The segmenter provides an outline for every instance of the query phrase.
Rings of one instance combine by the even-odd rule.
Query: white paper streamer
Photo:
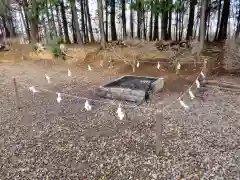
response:
[[[181,66],[180,62],[179,64],[178,62],[177,69],[180,70]]]
[[[189,94],[191,99],[193,100],[195,97],[192,91],[191,90],[190,88],[189,90]]]
[[[88,100],[86,100],[84,108],[88,111],[91,111],[92,107],[89,103]]]
[[[118,116],[120,120],[123,120],[124,116],[125,116],[120,105],[119,105],[116,113],[117,113]]]
[[[204,78],[205,80],[205,76],[203,72],[201,70],[201,73],[200,73],[203,79]]]
[[[180,104],[183,108],[184,107],[185,110],[189,109],[189,106],[188,106],[180,99],[179,98]]]
[[[103,60],[100,61],[100,66],[103,67]]]
[[[48,82],[49,85],[51,82],[51,78],[46,74],[45,73],[45,77]]]
[[[69,68],[68,70],[68,76],[70,77],[72,74]]]
[[[140,64],[138,60],[137,64],[137,68],[139,68]]]
[[[57,101],[59,104],[62,100],[61,93],[57,93]]]
[[[92,69],[90,65],[88,65],[88,70],[91,71],[92,71]]]
[[[158,61],[157,69],[160,69],[160,63]]]
[[[36,90],[34,86],[31,87],[29,87],[29,90],[33,92],[33,94],[38,93],[36,92],[40,92]]]
[[[197,88],[200,88],[200,83],[198,79],[196,79],[196,84]]]

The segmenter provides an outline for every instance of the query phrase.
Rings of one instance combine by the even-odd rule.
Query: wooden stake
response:
[[[163,134],[162,136],[163,132],[163,110],[162,106],[164,105],[161,105],[161,111],[157,112],[156,117],[156,154],[159,155],[163,149],[162,144],[163,138]]]
[[[13,84],[15,92],[16,99],[16,103],[17,109],[20,109],[20,101],[18,93],[17,85],[16,80],[16,78],[13,78]]]

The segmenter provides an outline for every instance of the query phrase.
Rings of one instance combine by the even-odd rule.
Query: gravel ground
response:
[[[76,77],[67,77],[66,67],[55,67],[47,70],[36,65],[16,65],[0,65],[1,96],[0,101],[0,179],[42,179],[64,179],[103,179],[120,180],[131,179],[135,180],[170,179],[240,179],[240,98],[239,93],[235,92],[222,91],[212,88],[200,94],[191,104],[191,109],[187,112],[182,109],[178,103],[173,104],[165,109],[163,121],[163,137],[162,152],[157,156],[155,152],[155,121],[157,116],[156,112],[137,108],[124,109],[126,113],[126,118],[120,121],[116,116],[116,107],[108,104],[92,103],[94,109],[88,113],[84,108],[84,101],[79,99],[64,96],[62,101],[59,105],[56,101],[56,93],[42,92],[33,96],[26,88],[35,83],[40,87],[55,91],[60,91],[74,95],[93,96],[85,90],[108,81],[116,75],[99,72],[89,72],[73,69],[73,73]],[[16,76],[18,84],[22,84],[19,88],[22,110],[16,110],[14,94],[10,81],[12,76]],[[181,93],[175,93],[169,98],[165,98],[164,102],[168,104]],[[48,85],[43,77],[46,72],[52,79],[53,83]],[[146,103],[142,106],[151,107],[159,107],[157,103]],[[225,77],[229,81],[240,81],[236,78]]]

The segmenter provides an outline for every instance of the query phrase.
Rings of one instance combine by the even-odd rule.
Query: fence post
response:
[[[20,101],[18,91],[16,80],[15,76],[13,79],[13,84],[15,92],[16,100],[16,105],[17,109],[20,109]]]
[[[162,145],[163,137],[163,118],[164,120],[163,113],[163,106],[161,103],[161,107],[160,110],[157,110],[157,113],[155,117],[156,119],[156,154],[159,155],[163,149]]]

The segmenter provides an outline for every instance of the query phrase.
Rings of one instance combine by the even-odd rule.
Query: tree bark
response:
[[[110,18],[111,22],[111,35],[112,41],[116,41],[117,39],[116,27],[115,22],[115,0],[111,0],[110,4],[111,8],[111,12],[110,16],[111,20]]]
[[[239,7],[238,13],[237,22],[237,26],[235,34],[235,38],[238,38],[240,34],[240,9]]]
[[[218,13],[217,26],[215,34],[215,40],[217,40],[218,33],[220,24],[221,14],[221,6],[222,0],[219,0],[218,9]]]
[[[85,0],[85,7],[87,14],[88,23],[89,27],[89,30],[91,42],[95,42],[94,38],[93,33],[92,27],[90,14],[89,11],[89,7],[88,0]]]
[[[36,0],[32,0],[32,5],[31,20],[31,38],[33,43],[36,43],[37,42],[39,37],[38,36],[38,25],[39,21],[38,10],[38,2]]]
[[[101,47],[104,48],[106,47],[106,43],[104,29],[103,14],[102,0],[98,0],[98,10],[99,20],[99,24],[101,39]]]
[[[205,21],[205,15],[207,3],[207,0],[202,0],[201,16],[200,19],[200,44],[198,52],[197,51],[198,57],[203,49],[205,37],[205,24],[206,26]]]
[[[109,0],[105,0],[105,17],[106,21],[105,24],[105,33],[106,37],[105,38],[107,43],[108,41],[108,12]]]
[[[55,5],[57,16],[58,28],[59,36],[62,37],[63,35],[62,28],[62,24],[60,19],[59,6],[58,4]]]
[[[55,21],[53,10],[53,6],[50,0],[50,6],[52,21],[54,33],[54,36],[57,36],[57,30],[56,26]]]
[[[69,37],[68,28],[66,16],[65,11],[64,1],[62,0],[60,2],[60,6],[61,14],[63,22],[63,27],[64,31],[65,41],[68,45],[69,44],[71,43]]]
[[[132,7],[130,7],[130,29],[131,33],[130,31],[131,35],[132,40],[134,36],[133,28],[134,30],[133,21],[133,12]],[[132,5],[133,1],[133,0],[130,1],[130,6]]]
[[[84,39],[85,44],[86,42],[86,36],[85,25],[84,10],[84,1],[82,0],[80,0],[80,4],[81,10],[80,8],[81,12],[81,29]]]
[[[196,0],[192,0],[191,2],[190,0],[190,7],[189,12],[188,25],[186,39],[189,40],[193,38],[192,35],[193,37],[193,32],[194,18],[195,10],[195,6],[197,2]]]
[[[31,35],[30,31],[29,18],[28,8],[28,4],[27,0],[23,0],[23,8],[24,14],[26,25],[26,31],[28,38],[29,42],[31,42]]]
[[[73,18],[73,22],[76,34],[77,42],[77,43],[81,45],[83,44],[82,37],[80,31],[78,20],[78,17],[76,7],[76,0],[72,0],[70,1],[71,7]]]
[[[149,30],[149,40],[151,41],[153,37],[152,30],[153,32],[153,1],[151,1],[151,12],[150,17]]]
[[[218,37],[219,42],[221,40],[223,40],[227,38],[227,28],[229,15],[230,9],[230,0],[224,0],[224,3],[223,8],[221,21],[220,26]]]
[[[170,9],[168,13],[169,13],[169,17],[168,28],[168,39],[172,40],[170,39],[172,39],[171,34],[172,34],[171,30],[172,26],[172,9]],[[172,0],[168,0],[168,5],[172,6],[170,5],[172,5]]]
[[[159,22],[158,18],[159,14],[158,12],[155,12],[154,19],[154,29],[153,36],[153,40],[159,40]],[[157,6],[159,2],[159,0],[155,0],[155,6]]]
[[[125,10],[126,12],[125,3],[126,3],[125,0],[121,0],[122,9],[121,7],[122,11],[122,17],[123,31],[123,39],[126,39],[127,38],[126,25],[126,17]]]
[[[85,35],[86,43],[89,43],[89,35],[88,22],[87,15],[85,7],[87,7],[85,5],[85,1],[83,0],[84,8],[85,22]]]

